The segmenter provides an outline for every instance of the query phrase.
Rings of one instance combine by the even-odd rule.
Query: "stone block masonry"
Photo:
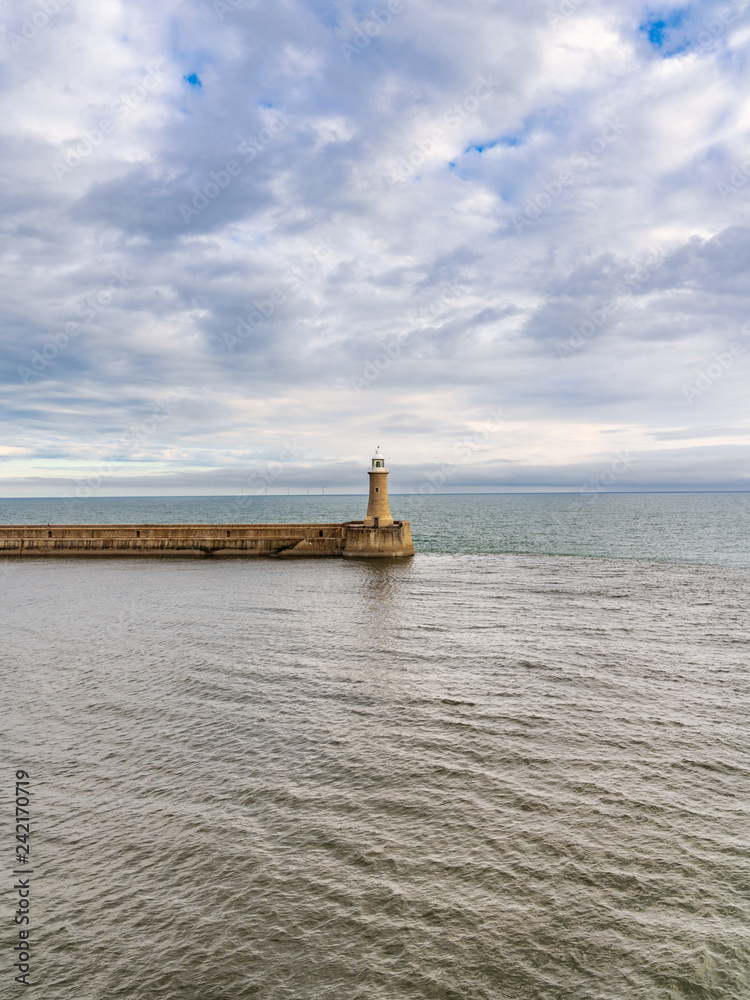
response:
[[[384,527],[365,526],[364,522],[348,522],[339,524],[185,524],[79,525],[0,525],[0,556],[32,558],[37,557],[210,557],[217,558],[267,556],[286,557],[401,558],[415,554],[409,522],[396,522]]]

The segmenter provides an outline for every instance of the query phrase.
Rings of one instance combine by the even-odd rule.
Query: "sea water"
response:
[[[28,770],[32,783],[31,979],[45,1000],[136,1000],[487,998],[504,1000],[738,998],[750,996],[750,855],[748,496],[680,495],[391,497],[394,515],[411,519],[418,555],[406,562],[122,559],[1,561],[4,842],[12,858],[11,792],[16,769]],[[79,502],[79,521],[332,521],[361,517],[364,497],[104,499]],[[62,501],[0,501],[0,522],[55,523]],[[13,996],[11,878],[6,877],[2,996]]]

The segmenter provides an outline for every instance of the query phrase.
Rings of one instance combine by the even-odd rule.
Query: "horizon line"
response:
[[[440,492],[423,494],[418,492],[404,493],[389,493],[389,497],[413,497],[421,499],[446,496],[564,496],[573,495],[596,496],[619,495],[668,495],[749,494],[750,489],[655,489],[609,490],[599,491],[574,488],[573,489],[525,490],[476,490],[461,492]],[[272,497],[286,499],[330,499],[336,497],[368,497],[367,492],[353,493],[332,493],[326,494],[317,492],[308,494],[300,493],[290,494],[284,493],[244,494],[240,493],[202,494],[150,494],[116,495],[105,494],[93,497],[76,497],[60,495],[46,496],[10,496],[0,497],[0,501],[39,500],[57,500],[87,502],[109,499],[125,500],[130,499],[228,499],[240,497],[247,499],[266,499]]]

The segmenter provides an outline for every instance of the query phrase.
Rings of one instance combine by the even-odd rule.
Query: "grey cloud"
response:
[[[29,449],[22,474],[13,455],[0,456],[8,483],[62,483],[52,459],[82,471],[146,414],[159,394],[176,393],[187,401],[138,452],[157,471],[140,481],[155,491],[198,483],[230,489],[237,467],[301,428],[324,478],[354,484],[350,455],[373,446],[368,436],[389,435],[412,482],[485,410],[501,404],[523,429],[512,458],[502,435],[493,441],[487,465],[467,464],[456,481],[463,487],[575,484],[613,425],[643,453],[633,485],[740,487],[746,454],[717,442],[658,454],[643,442],[712,439],[716,428],[746,425],[750,234],[744,214],[750,182],[727,201],[717,188],[747,156],[744,135],[731,113],[745,94],[741,58],[725,59],[723,43],[686,53],[679,83],[658,73],[659,56],[638,33],[643,8],[630,0],[585,6],[557,29],[547,23],[547,4],[413,3],[348,63],[342,51],[363,12],[302,1],[283,6],[243,4],[220,19],[210,4],[182,9],[172,35],[171,15],[136,1],[127,14],[137,29],[124,44],[124,22],[92,26],[73,11],[8,60],[4,82],[8,125],[3,138],[5,273],[1,303],[5,437]],[[163,83],[72,174],[57,182],[49,163],[158,62]],[[187,220],[180,214],[234,158],[243,168]],[[85,301],[105,292],[114,267],[133,276],[87,319]],[[702,375],[734,342],[745,349],[715,378]],[[596,152],[606,122],[618,114],[628,127]],[[664,261],[643,281],[631,281],[654,251]],[[417,163],[399,184],[386,180],[394,163]],[[290,125],[260,138],[271,116],[284,112]],[[471,99],[480,75],[493,81],[490,97]],[[249,163],[237,150],[253,136],[261,144]],[[698,396],[688,400],[684,387],[709,378]],[[68,322],[81,328],[57,351]],[[591,161],[576,169],[571,158],[583,149]],[[313,254],[322,239],[333,247],[321,260]],[[578,346],[561,358],[559,347],[573,336]],[[530,198],[542,206],[534,219],[525,217]],[[182,78],[194,71],[203,85],[192,89]],[[574,177],[558,191],[561,169]],[[673,426],[684,438],[662,437]]]

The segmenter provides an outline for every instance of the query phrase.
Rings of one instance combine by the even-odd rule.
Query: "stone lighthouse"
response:
[[[414,555],[410,522],[394,520],[390,511],[387,484],[388,471],[384,457],[379,446],[371,459],[371,467],[368,471],[370,483],[367,513],[363,521],[351,521],[344,524],[345,540],[342,555],[346,558],[402,558]]]
[[[387,485],[388,470],[385,464],[385,459],[378,446],[372,458],[371,468],[369,472],[370,483],[368,507],[364,522],[365,527],[383,528],[392,526],[394,522],[389,505]]]

